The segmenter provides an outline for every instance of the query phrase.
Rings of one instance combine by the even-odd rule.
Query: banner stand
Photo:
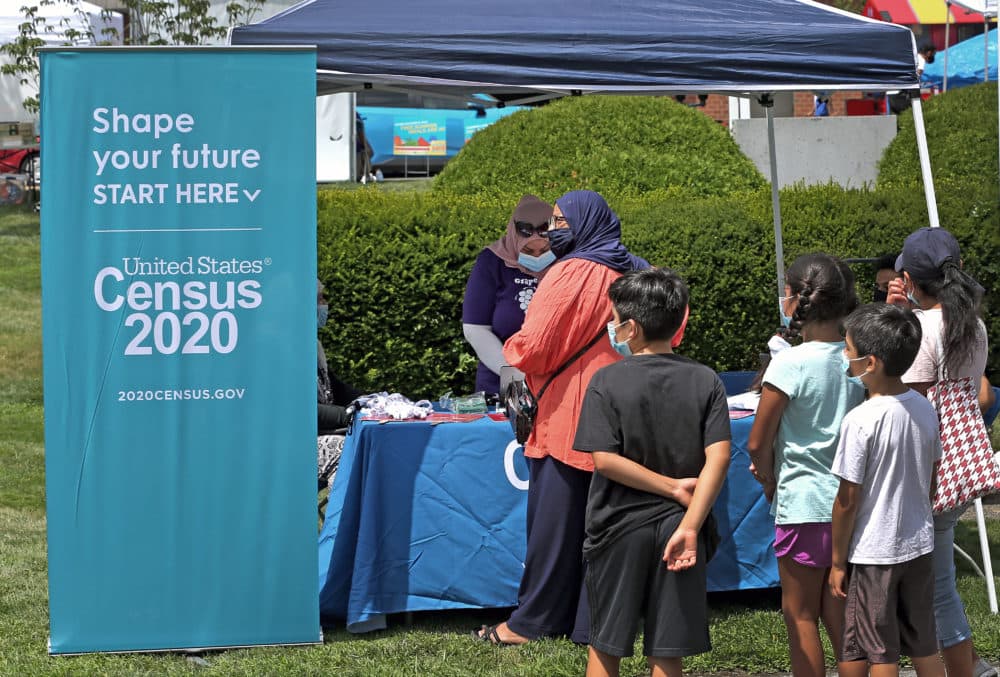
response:
[[[316,431],[316,268],[315,53],[313,48],[153,47],[50,48],[41,50],[41,153],[45,175],[45,208],[41,213],[42,303],[50,653],[186,651],[323,642],[319,621],[315,513]]]

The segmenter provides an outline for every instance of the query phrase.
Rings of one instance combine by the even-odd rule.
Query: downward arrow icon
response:
[[[242,193],[252,202],[254,202],[256,198],[260,193],[262,189],[257,189],[251,193],[251,192],[243,188]]]

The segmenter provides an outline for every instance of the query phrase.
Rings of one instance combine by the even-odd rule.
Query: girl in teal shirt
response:
[[[830,472],[844,415],[864,399],[864,386],[846,375],[843,351],[845,347],[840,327],[843,320],[857,305],[853,275],[845,263],[823,253],[797,257],[786,273],[785,296],[780,299],[783,318],[792,336],[801,336],[802,344],[776,354],[765,372],[761,397],[749,442],[752,474],[762,485],[775,519],[775,549],[782,588],[782,609],[789,637],[792,672],[798,677],[823,677],[826,673],[818,623],[823,622],[835,651],[839,652],[844,611],[843,601],[832,597],[826,584],[832,560],[831,510],[840,481]]]

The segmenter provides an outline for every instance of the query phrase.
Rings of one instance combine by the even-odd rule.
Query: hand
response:
[[[690,505],[697,482],[697,477],[683,478],[675,480],[672,498],[685,508]]]
[[[520,370],[509,365],[502,365],[511,369],[511,380],[520,381],[524,381],[526,378],[525,374]]]
[[[667,542],[662,560],[667,563],[668,571],[679,571],[691,568],[697,562],[697,544],[698,532],[692,529],[678,527]]]
[[[842,599],[846,597],[847,572],[845,566],[832,565],[829,576],[829,588],[830,592],[833,597]]]
[[[757,468],[755,463],[751,462],[749,469],[754,478],[762,485],[765,486],[769,484],[775,484],[775,479],[772,474],[768,473],[760,472]]]
[[[774,497],[776,490],[776,481],[772,480],[765,482],[761,482],[765,498],[769,503],[773,502]]]
[[[912,308],[913,306],[909,301],[906,294],[904,278],[895,278],[889,282],[886,302],[903,308]]]

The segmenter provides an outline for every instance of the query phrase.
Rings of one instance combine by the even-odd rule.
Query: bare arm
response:
[[[592,452],[596,471],[619,484],[674,500],[686,507],[689,505],[697,478],[676,479],[657,473],[634,461],[612,452]]]
[[[664,551],[663,559],[671,572],[691,568],[697,561],[697,536],[717,497],[725,480],[730,463],[731,443],[727,440],[712,444],[705,449],[706,461],[697,481],[697,485],[687,510],[679,525],[668,541]]]
[[[764,488],[766,497],[770,501],[773,496],[775,486],[774,461],[774,444],[779,427],[782,414],[789,401],[787,395],[770,384],[764,384],[755,420],[750,432],[748,443],[748,450],[752,463],[750,468],[751,472]]]
[[[984,374],[981,378],[978,396],[979,406],[982,413],[984,414],[994,405],[996,397],[995,393],[988,379]]]
[[[848,551],[855,524],[858,506],[858,498],[860,491],[860,485],[841,479],[838,493],[833,505],[832,528],[832,564],[829,577],[829,585],[831,593],[834,597],[846,598],[846,576]]]

